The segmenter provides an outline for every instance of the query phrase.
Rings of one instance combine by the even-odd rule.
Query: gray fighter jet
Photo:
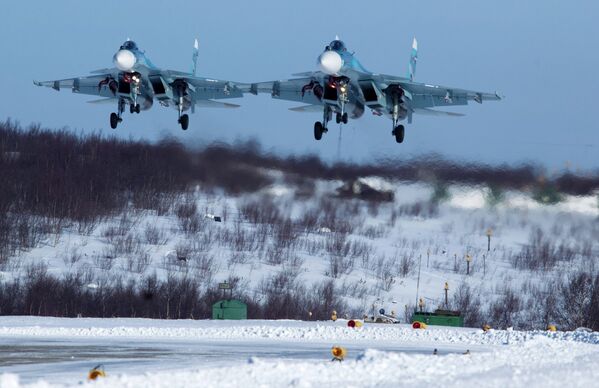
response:
[[[155,101],[166,107],[171,106],[178,110],[178,121],[184,131],[189,127],[189,116],[182,113],[189,110],[194,114],[196,106],[203,107],[236,108],[240,105],[219,102],[213,100],[243,97],[242,92],[235,82],[197,77],[196,72],[199,45],[197,39],[194,42],[192,68],[191,73],[169,70],[163,70],[154,66],[134,41],[126,40],[113,57],[114,68],[93,71],[92,75],[61,80],[40,82],[34,81],[34,85],[50,87],[58,91],[62,88],[69,88],[75,93],[104,97],[89,103],[105,104],[115,104],[118,112],[110,114],[110,125],[114,130],[122,120],[123,113],[128,104],[130,112],[139,114],[141,110],[149,110]]]
[[[337,36],[325,49],[317,60],[320,71],[294,74],[300,78],[252,84],[249,92],[256,94],[262,92],[271,94],[273,98],[301,102],[308,104],[290,110],[301,112],[323,112],[323,120],[314,124],[314,138],[319,141],[328,130],[328,124],[334,114],[337,123],[347,123],[349,118],[360,118],[368,108],[377,116],[386,116],[391,118],[393,126],[392,134],[398,143],[402,143],[404,139],[405,127],[398,122],[407,118],[408,123],[412,123],[413,113],[440,116],[463,116],[459,113],[438,111],[430,108],[464,105],[473,100],[479,103],[488,100],[500,100],[498,93],[486,93],[416,82],[414,80],[418,55],[416,38],[414,38],[407,77],[403,77],[372,73],[364,68],[353,53],[349,52],[343,42]]]

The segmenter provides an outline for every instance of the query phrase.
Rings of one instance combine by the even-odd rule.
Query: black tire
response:
[[[342,116],[342,120],[343,124],[347,124],[348,122],[348,114],[346,111]]]
[[[130,109],[129,109],[131,114],[135,113],[135,105],[131,104],[130,105]]]
[[[138,103],[135,107],[135,111],[138,115],[140,113],[141,109],[140,103],[139,105]]]
[[[339,124],[342,122],[342,117],[341,113],[336,113],[336,123]]]
[[[110,118],[110,125],[112,129],[116,129],[118,125],[119,119],[117,114],[115,113],[111,113]]]
[[[187,114],[183,114],[179,120],[179,121],[183,130],[187,130],[189,125],[189,117]]]
[[[315,122],[314,127],[314,139],[318,141],[322,139],[323,129],[323,124],[320,122]]]
[[[397,143],[401,143],[404,141],[405,131],[405,127],[402,125],[400,125],[396,127],[394,131],[394,135]]]

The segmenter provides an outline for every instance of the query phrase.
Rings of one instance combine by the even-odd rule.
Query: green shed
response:
[[[426,323],[428,325],[450,326],[457,327],[464,327],[464,319],[459,311],[437,310],[433,313],[427,312],[415,312],[412,316],[412,322],[418,321]]]
[[[212,309],[212,319],[229,320],[238,320],[247,319],[247,305],[239,300],[222,300],[213,304]]]

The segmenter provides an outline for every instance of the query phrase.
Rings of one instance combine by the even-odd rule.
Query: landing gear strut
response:
[[[183,81],[177,79],[173,85],[177,92],[178,98],[177,106],[178,110],[178,122],[183,130],[187,130],[189,125],[189,117],[187,114],[183,114],[184,104],[184,96],[187,88],[187,84]]]
[[[321,140],[323,133],[324,133],[328,132],[327,125],[329,121],[330,121],[332,117],[332,113],[331,108],[327,105],[325,105],[324,110],[323,117],[323,121],[321,122],[316,122],[314,125],[314,138],[317,140]]]
[[[118,125],[118,123],[122,122],[122,118],[121,116],[124,111],[125,107],[125,102],[123,99],[119,99],[118,104],[118,114],[113,112],[110,116],[110,124],[112,129],[116,129]]]
[[[182,114],[183,110],[183,95],[181,94],[179,98],[178,109],[179,115],[178,122],[183,130],[187,130],[189,125],[189,116],[186,114]]]
[[[392,116],[393,126],[392,135],[394,136],[397,143],[402,143],[404,140],[405,132],[405,128],[403,125],[399,125],[399,103],[400,93],[394,93],[393,98],[393,107]]]

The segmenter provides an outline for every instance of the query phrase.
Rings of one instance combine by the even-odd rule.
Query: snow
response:
[[[432,184],[391,181],[378,177],[363,177],[363,181],[374,187],[394,190],[395,202],[380,204],[374,213],[367,202],[346,200],[342,203],[358,206],[358,212],[349,219],[355,230],[347,235],[347,242],[366,244],[371,258],[356,257],[352,271],[334,279],[337,287],[362,291],[352,293],[344,290],[344,298],[353,311],[368,313],[376,299],[388,311],[394,310],[401,320],[406,307],[415,303],[419,258],[421,262],[419,296],[426,300],[426,309],[434,309],[442,303],[444,282],[449,282],[449,299],[462,284],[468,284],[480,298],[483,309],[495,301],[506,287],[516,290],[522,289],[523,284],[537,286],[547,279],[557,278],[571,271],[585,270],[590,258],[578,255],[574,261],[559,263],[553,270],[540,274],[514,268],[509,259],[528,243],[532,231],[540,227],[553,242],[571,242],[582,253],[582,242],[590,244],[590,251],[595,252],[599,249],[597,241],[599,208],[596,194],[582,197],[565,196],[563,201],[554,205],[541,205],[524,192],[505,192],[503,200],[492,208],[487,202],[488,189],[484,187],[452,185],[448,187],[450,198],[439,205],[439,212],[433,216],[398,214],[401,207],[428,202],[433,191]],[[285,183],[281,173],[274,171],[275,184],[258,193],[238,197],[200,192],[199,187],[195,195],[199,215],[222,215],[223,223],[205,219],[204,231],[192,236],[184,234],[179,228],[177,218],[172,214],[158,216],[151,212],[129,211],[125,237],[131,237],[136,245],[135,252],[112,255],[116,243],[104,234],[107,228],[119,225],[121,215],[99,224],[90,234],[80,234],[75,228],[67,229],[62,235],[49,235],[33,249],[19,253],[0,269],[0,281],[7,281],[24,276],[28,265],[46,263],[50,274],[61,276],[66,273],[91,272],[95,278],[90,280],[90,287],[98,287],[117,277],[137,280],[155,273],[161,280],[174,272],[180,274],[196,274],[203,270],[193,259],[183,263],[173,254],[179,246],[189,245],[204,238],[211,241],[195,251],[195,255],[214,259],[209,266],[210,276],[195,276],[203,281],[204,290],[231,277],[238,277],[240,284],[247,285],[247,294],[260,296],[260,283],[280,270],[282,266],[268,265],[268,256],[274,243],[270,235],[264,246],[240,252],[229,243],[215,241],[215,234],[226,231],[233,232],[237,225],[251,237],[261,227],[240,218],[240,207],[249,199],[268,200],[279,206],[281,213],[298,220],[311,209],[317,209],[320,200],[334,196],[342,181],[316,181],[314,196],[304,199],[294,197],[294,185]],[[330,254],[325,250],[327,239],[334,238],[335,227],[320,220],[313,230],[298,230],[297,244],[291,249],[288,256],[298,257],[297,281],[309,287],[330,279],[329,270]],[[398,261],[403,257],[409,257],[413,262],[407,274],[398,274],[397,265],[393,268],[393,281],[386,287],[380,276],[379,262]],[[159,243],[150,243],[143,237],[148,226],[156,227],[163,235]],[[145,254],[148,258],[148,268],[136,269],[135,260]],[[491,251],[487,252],[487,239],[485,232],[489,227],[493,230]],[[472,256],[471,274],[466,276],[465,254]],[[73,252],[80,256],[78,261],[70,263],[67,259]],[[237,262],[231,259],[235,255],[244,257]],[[111,268],[101,266],[109,260]],[[108,253],[115,259],[105,260]]]
[[[97,359],[45,362],[42,353],[36,354],[37,360],[28,360],[20,367],[11,364],[6,356],[0,356],[0,388],[35,387],[204,387],[308,387],[323,386],[364,387],[429,385],[451,387],[559,387],[566,383],[570,386],[595,386],[599,373],[596,363],[599,358],[599,332],[492,331],[484,333],[479,329],[430,327],[426,330],[415,330],[403,325],[366,324],[360,329],[347,328],[346,321],[328,322],[272,321],[164,321],[144,319],[74,319],[19,317],[0,317],[0,343],[37,344],[67,342],[73,346],[91,347],[101,344],[115,353],[97,353]],[[140,360],[125,354],[123,348],[144,345],[161,352],[172,351],[154,359]],[[108,377],[92,382],[85,381],[86,372],[103,360]],[[334,344],[348,347],[348,356],[344,362],[331,362],[329,350]],[[439,348],[439,355],[432,355],[433,348]]]

